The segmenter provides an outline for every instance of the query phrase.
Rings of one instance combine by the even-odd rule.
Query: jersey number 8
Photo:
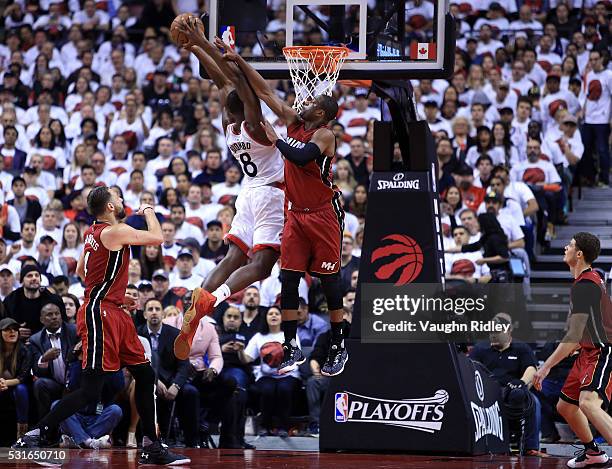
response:
[[[245,152],[239,155],[239,160],[242,165],[244,173],[250,177],[255,177],[258,171],[256,166],[253,162],[249,153]]]

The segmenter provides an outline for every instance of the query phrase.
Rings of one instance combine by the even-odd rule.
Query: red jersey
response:
[[[588,314],[588,320],[584,332],[583,337],[580,343],[582,347],[587,349],[598,348],[608,345],[612,342],[612,303],[606,291],[605,284],[602,278],[593,270],[587,269],[578,276],[573,283],[571,291],[570,306],[571,313],[577,313]]]
[[[104,247],[100,238],[102,231],[111,225],[103,222],[96,222],[87,229],[84,235],[85,299],[110,302],[119,305],[123,304],[126,287],[128,282],[129,246],[125,246],[117,251],[111,251]]]
[[[320,155],[320,157],[301,167],[285,159],[284,173],[287,199],[292,205],[299,209],[318,209],[331,203],[335,193],[331,168],[333,156]],[[287,127],[287,143],[294,148],[302,148],[311,140],[314,133],[326,125],[306,130],[303,122],[299,121]]]

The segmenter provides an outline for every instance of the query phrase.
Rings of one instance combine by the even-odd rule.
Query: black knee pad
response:
[[[324,275],[320,275],[321,285],[324,293],[326,297],[329,311],[339,310],[343,308],[343,298],[341,284],[341,279],[339,273]]]
[[[286,310],[297,310],[299,306],[299,284],[303,274],[299,272],[287,270],[281,270],[281,282],[282,286],[281,291],[281,309]]]

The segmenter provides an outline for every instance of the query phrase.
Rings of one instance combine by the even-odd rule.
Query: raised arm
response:
[[[110,250],[118,250],[127,245],[159,245],[163,242],[161,226],[155,214],[154,208],[149,205],[143,205],[138,209],[138,214],[144,216],[147,226],[147,230],[138,230],[124,223],[120,223],[102,231],[100,238],[104,246]]]
[[[206,39],[202,22],[195,17],[187,17],[180,24],[180,29],[187,37],[192,51],[204,65],[213,80],[220,88],[222,96],[222,104],[225,109],[226,98],[233,86],[244,105],[245,118],[250,132],[259,140],[267,142],[265,135],[259,124],[262,119],[261,107],[259,100],[245,79],[244,75],[235,63],[224,60],[220,50]],[[223,89],[219,86],[224,82]],[[224,44],[219,40],[222,47]]]
[[[283,119],[287,125],[293,124],[298,118],[297,112],[278,97],[274,90],[270,87],[260,74],[237,53],[221,43],[221,47],[224,47],[223,59],[236,63],[246,78],[246,80],[259,99],[263,100],[277,116]]]

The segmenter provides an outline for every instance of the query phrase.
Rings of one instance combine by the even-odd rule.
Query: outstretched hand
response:
[[[178,23],[178,30],[187,37],[188,41],[181,46],[183,48],[190,51],[192,47],[198,45],[205,37],[205,33],[204,26],[201,20],[192,14],[183,14]]]
[[[269,121],[265,120],[262,122],[260,122],[260,124],[263,129],[264,130],[269,141],[274,144],[279,138],[275,130]]]
[[[214,40],[214,44],[223,54],[223,58],[228,61],[236,62],[238,58],[238,53],[227,44],[223,42],[220,38],[216,36]]]

